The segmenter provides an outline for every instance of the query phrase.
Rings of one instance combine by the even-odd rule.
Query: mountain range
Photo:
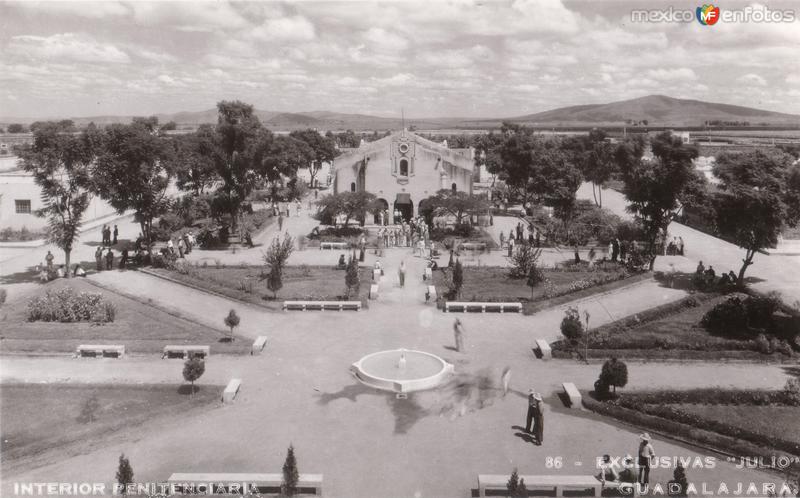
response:
[[[437,129],[496,128],[504,121],[543,127],[621,126],[631,122],[646,122],[649,127],[673,127],[702,126],[706,121],[731,122],[747,122],[751,125],[786,126],[800,126],[800,115],[787,114],[748,107],[686,99],[679,99],[661,95],[651,95],[644,97],[603,104],[593,104],[564,107],[537,113],[507,118],[445,118],[405,119],[321,111],[295,113],[258,110],[254,112],[267,128],[277,131],[288,131],[297,129],[314,128],[321,130],[379,130],[398,129],[404,126],[413,126],[419,129],[433,130]],[[183,128],[193,128],[205,123],[215,123],[217,119],[216,108],[195,112],[183,112],[156,115],[161,123],[173,121]],[[91,122],[102,125],[118,122],[129,122],[133,116],[91,116],[70,118],[80,127]],[[19,122],[27,125],[35,119],[11,118],[0,118],[0,123]]]

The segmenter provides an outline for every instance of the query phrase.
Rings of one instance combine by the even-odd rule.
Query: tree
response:
[[[606,385],[614,387],[613,391],[616,395],[616,386],[623,387],[628,383],[628,373],[627,366],[624,362],[620,361],[615,358],[612,358],[604,363],[600,375],[600,381]]]
[[[277,190],[277,184],[282,184],[283,177],[295,178],[298,170],[311,164],[314,160],[314,151],[306,142],[289,136],[280,136],[274,137],[270,136],[266,139],[262,140],[257,147],[255,156],[256,172],[264,179],[274,185],[273,192]]]
[[[454,217],[457,225],[466,223],[471,215],[476,214],[483,214],[487,212],[489,208],[488,198],[484,195],[475,195],[460,191],[453,191],[450,189],[441,189],[434,195],[420,202],[423,206],[420,210],[423,216],[444,216],[449,215]]]
[[[602,207],[602,189],[604,185],[616,171],[615,152],[614,147],[610,142],[606,141],[606,134],[601,130],[596,129],[589,132],[587,148],[582,162],[579,166],[584,177],[592,183],[593,196],[595,202],[598,207]]]
[[[783,226],[797,226],[800,213],[800,167],[792,167],[793,157],[787,153],[759,149],[751,152],[735,154],[724,154],[719,157],[713,169],[714,175],[720,179],[719,191],[713,198],[717,228],[721,234],[734,242],[746,251],[737,281],[740,286],[744,286],[744,278],[747,268],[752,265],[755,254],[776,245]]]
[[[508,497],[527,497],[527,490],[523,479],[519,478],[518,471],[515,467],[507,483]]]
[[[225,325],[230,329],[230,340],[233,341],[234,339],[233,332],[235,327],[239,326],[240,322],[240,318],[234,309],[231,309],[227,315],[224,320]]]
[[[282,273],[290,256],[294,249],[294,240],[287,232],[284,237],[283,241],[280,240],[280,236],[275,237],[267,250],[263,255],[264,262],[267,267],[267,272],[265,276],[269,290],[273,291],[273,297],[277,299],[277,292],[282,286]]]
[[[289,136],[302,141],[309,145],[313,152],[314,156],[313,160],[309,163],[310,183],[313,188],[315,177],[321,168],[323,163],[328,162],[332,162],[338,154],[335,140],[329,136],[323,136],[315,130],[310,129],[300,130],[291,132]]]
[[[8,133],[23,133],[27,132],[27,131],[24,125],[17,123],[13,123],[8,125],[7,130]]]
[[[376,201],[376,196],[368,192],[343,192],[336,194],[331,194],[324,196],[317,201],[318,210],[316,216],[317,219],[326,224],[335,224],[336,218],[343,214],[345,218],[344,226],[348,226],[351,219],[356,219],[362,221],[366,218],[367,213],[376,213],[381,207]]]
[[[191,393],[194,394],[194,382],[200,378],[204,374],[205,368],[204,361],[198,357],[190,357],[184,362],[183,376],[185,380],[191,383]]]
[[[560,326],[561,333],[573,344],[577,342],[582,336],[584,332],[583,323],[582,323],[578,309],[574,307],[570,307],[566,310]]]
[[[688,488],[688,481],[686,475],[685,469],[679,461],[673,472],[673,479],[668,482],[668,495],[673,496],[684,497],[688,496],[687,492]]]
[[[534,268],[542,252],[541,248],[535,248],[528,244],[519,244],[511,257],[512,266],[510,272],[510,277],[516,279],[525,278],[529,276],[531,268]]]
[[[534,264],[529,267],[528,276],[525,284],[531,288],[531,301],[534,297],[534,291],[535,287],[539,285],[543,280],[543,275],[540,269]]]
[[[169,131],[176,130],[177,128],[177,123],[174,121],[169,121],[160,127],[160,131]]]
[[[171,142],[174,149],[172,168],[175,172],[177,188],[186,191],[193,191],[196,196],[203,193],[205,189],[212,187],[218,179],[215,163],[215,158],[218,151],[214,129],[211,125],[205,124],[200,126],[196,132],[183,135],[176,135]]]
[[[34,133],[33,143],[21,151],[22,168],[32,174],[35,183],[40,187],[44,207],[36,212],[37,216],[44,217],[48,220],[47,232],[49,240],[65,252],[65,266],[69,270],[71,253],[74,243],[78,240],[81,223],[90,202],[92,182],[91,167],[95,157],[95,148],[87,132],[78,137],[66,132],[56,123],[43,123]],[[66,271],[66,276],[70,277],[70,272]]]
[[[358,260],[354,255],[351,255],[348,261],[345,278],[346,290],[346,296],[349,300],[351,293],[358,295],[360,283]]]
[[[629,153],[637,149],[628,147],[624,148],[622,173],[624,184],[624,193],[629,203],[627,210],[636,216],[640,222],[646,234],[647,253],[649,257],[649,269],[652,270],[658,251],[658,243],[666,238],[669,225],[678,215],[683,205],[689,204],[696,198],[700,196],[705,188],[704,179],[695,172],[692,161],[697,155],[697,148],[684,145],[680,139],[666,132],[655,137],[652,144],[654,160],[634,159]]]
[[[463,267],[459,260],[457,260],[453,268],[451,292],[455,295],[457,300],[460,296],[463,285],[464,279]]]
[[[121,494],[127,494],[127,485],[134,483],[134,473],[129,461],[123,453],[119,458],[118,469],[116,473],[116,479],[121,489]]]
[[[121,214],[128,210],[135,210],[135,220],[139,222],[144,239],[148,245],[152,244],[153,234],[152,230],[153,220],[166,212],[169,206],[168,188],[173,177],[173,173],[170,167],[172,152],[165,139],[156,134],[153,122],[157,123],[157,119],[135,118],[133,123],[128,125],[114,124],[107,127],[101,135],[101,145],[92,173],[95,192],[104,199]]]
[[[294,453],[293,444],[288,447],[286,458],[282,468],[283,476],[283,481],[281,485],[281,491],[283,495],[288,497],[293,496],[298,493],[299,471],[298,471],[296,459]]]

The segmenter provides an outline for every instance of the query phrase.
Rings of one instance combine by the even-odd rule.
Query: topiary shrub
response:
[[[560,326],[561,332],[567,339],[573,343],[576,343],[583,335],[584,330],[578,309],[570,306],[566,311]]]
[[[737,338],[747,335],[748,312],[745,300],[738,296],[733,296],[716,305],[705,314],[701,320],[701,325],[712,334],[733,338]]]

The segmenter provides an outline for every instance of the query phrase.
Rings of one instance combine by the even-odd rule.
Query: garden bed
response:
[[[649,278],[650,274],[630,274],[621,266],[614,265],[613,267],[591,269],[584,267],[551,268],[542,270],[543,282],[532,289],[526,285],[526,279],[514,279],[509,277],[510,267],[464,267],[464,281],[459,301],[476,302],[523,302],[523,313],[532,314],[544,308],[612,289],[632,282],[634,277],[639,280]],[[446,293],[447,283],[444,271],[434,271],[433,282],[436,287]],[[437,304],[441,309],[444,305],[445,297],[440,297]]]
[[[705,359],[770,360],[774,361],[791,360],[793,356],[775,351],[767,354],[757,339],[723,337],[711,333],[700,324],[702,318],[711,308],[731,297],[715,293],[696,293],[678,301],[653,308],[638,314],[620,319],[592,330],[588,338],[588,356],[596,358],[614,356],[624,359]],[[585,345],[582,340],[575,348],[565,340],[552,343],[553,356],[559,358],[571,358],[583,355]]]
[[[210,345],[212,354],[244,354],[249,352],[250,341],[241,337],[231,342],[219,341],[227,335],[220,316],[220,331],[180,317],[125,296],[101,289],[80,278],[57,280],[41,286],[36,292],[43,294],[48,290],[57,290],[68,286],[79,292],[99,293],[115,307],[114,322],[104,323],[76,322],[72,323],[28,321],[28,299],[20,299],[12,301],[3,306],[3,317],[0,323],[3,339],[0,343],[0,353],[73,353],[79,344],[124,344],[127,353],[161,353],[165,344],[201,344]]]
[[[278,291],[276,300],[267,286],[267,281],[261,274],[266,271],[264,266],[187,266],[180,270],[150,269],[148,271],[192,287],[241,301],[277,310],[282,309],[282,302],[286,300],[320,300],[329,301],[348,300],[345,296],[345,271],[328,266],[287,266],[283,273],[283,287]],[[372,274],[372,269],[363,267],[358,269],[361,283],[358,295],[351,296],[349,300],[367,301]]]
[[[797,430],[797,422],[800,412],[797,398],[788,396],[785,391],[725,390],[716,388],[684,391],[662,391],[623,393],[614,399],[602,401],[590,396],[583,397],[584,406],[595,412],[613,417],[636,426],[694,444],[698,444],[729,454],[742,457],[763,457],[768,463],[778,454],[800,456],[800,434]],[[794,461],[793,470],[800,470],[800,461]]]
[[[1,448],[2,460],[5,465],[15,460],[33,457],[55,450],[64,451],[64,447],[72,447],[74,454],[98,444],[109,444],[108,439],[119,432],[169,416],[185,417],[189,411],[211,406],[218,402],[223,387],[203,385],[201,381],[195,384],[195,393],[190,395],[189,386],[181,385],[181,378],[177,376],[174,385],[118,385],[36,384],[5,384],[0,392],[2,427]]]
[[[0,242],[25,242],[43,239],[47,237],[47,232],[43,230],[29,230],[24,227],[16,231],[15,229],[7,228],[0,230]]]

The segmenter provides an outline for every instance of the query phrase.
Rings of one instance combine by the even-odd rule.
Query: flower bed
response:
[[[100,323],[113,322],[116,314],[116,309],[112,303],[104,299],[101,293],[78,292],[70,287],[63,287],[56,290],[47,290],[44,295],[32,297],[27,306],[28,314],[28,321],[33,322],[37,321],[70,323],[75,322],[91,322]]]

